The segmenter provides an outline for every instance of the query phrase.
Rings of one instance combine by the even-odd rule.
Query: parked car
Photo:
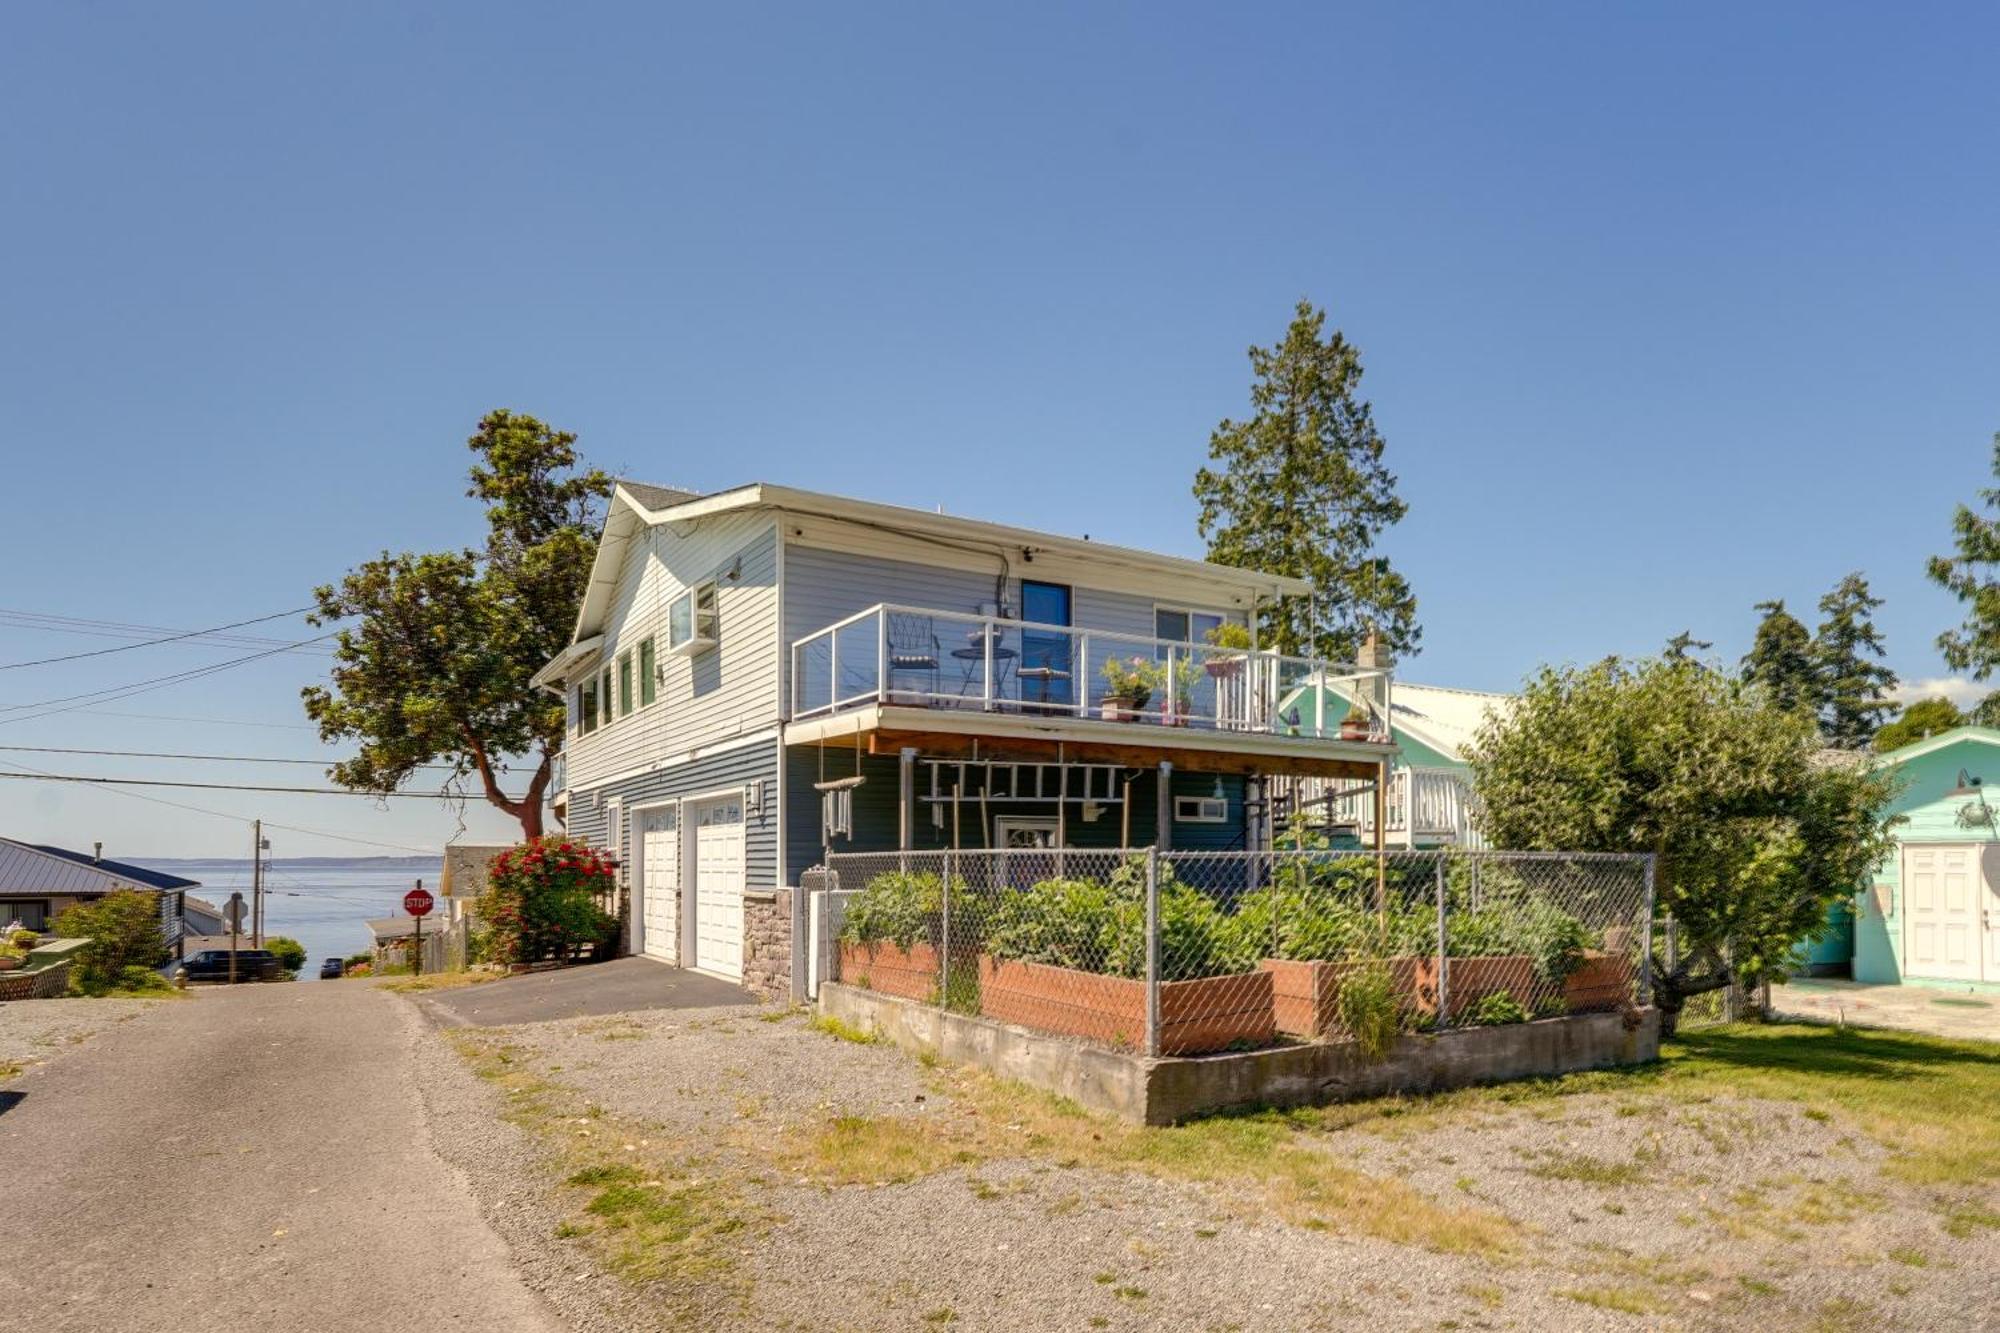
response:
[[[339,958],[327,958],[322,963],[319,974],[320,979],[338,979],[343,975],[344,969],[343,960]]]
[[[177,970],[176,977],[190,983],[211,982],[228,983],[231,978],[232,951],[225,949],[202,950],[188,957]],[[278,957],[267,949],[239,949],[234,952],[234,977],[237,982],[282,981],[288,977],[286,971]]]

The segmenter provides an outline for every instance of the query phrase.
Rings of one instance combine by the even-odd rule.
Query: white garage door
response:
[[[639,824],[642,884],[640,924],[642,953],[667,961],[678,962],[677,935],[679,908],[679,829],[677,811],[672,806],[639,812]]]
[[[703,803],[695,809],[695,913],[696,967],[721,975],[740,979],[742,968],[744,863],[745,850],[743,812],[740,798],[732,797]]]
[[[1908,847],[1904,851],[1904,903],[1906,923],[1905,973],[1914,977],[1977,980],[1982,976],[1980,919],[1986,893],[1978,848],[1966,846]]]

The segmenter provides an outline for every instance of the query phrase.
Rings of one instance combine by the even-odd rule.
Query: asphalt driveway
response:
[[[733,984],[642,957],[628,957],[604,963],[519,976],[425,996],[421,1002],[439,1024],[450,1027],[493,1027],[657,1009],[699,1009],[755,1005],[758,997]]]

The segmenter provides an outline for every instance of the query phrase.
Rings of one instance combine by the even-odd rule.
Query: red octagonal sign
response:
[[[418,887],[407,893],[402,901],[405,911],[413,917],[421,917],[430,913],[434,904],[433,896],[425,889]]]

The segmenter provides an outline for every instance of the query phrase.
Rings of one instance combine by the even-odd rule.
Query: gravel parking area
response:
[[[1657,1328],[1953,1328],[2000,1299],[2000,1216],[1958,1185],[1916,1184],[1895,1174],[1885,1148],[1841,1113],[1638,1075],[1209,1122],[1173,1130],[1134,1130],[967,1072],[938,1069],[787,1012],[747,1009],[647,1012],[429,1037],[424,1082],[445,1153],[471,1182],[531,1279],[578,1328],[976,1329]]]
[[[18,1072],[34,1065],[46,1064],[110,1026],[133,1019],[160,1005],[185,1002],[172,1000],[62,998],[46,1000],[25,1000],[0,1004],[0,1070]]]

